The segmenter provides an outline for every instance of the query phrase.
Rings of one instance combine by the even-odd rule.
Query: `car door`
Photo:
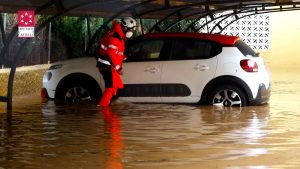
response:
[[[128,101],[135,102],[161,102],[160,94],[161,95],[160,89],[161,75],[162,64],[161,59],[161,54],[164,49],[164,39],[140,39],[127,43],[125,55],[128,57],[124,65],[124,74],[122,77],[125,85],[124,89],[120,91],[119,96]]]
[[[163,67],[161,83],[162,87],[162,102],[198,102],[200,99],[202,91],[207,83],[214,77],[216,69],[217,63],[217,59],[215,56],[220,53],[222,49],[221,45],[214,42],[205,40],[190,38],[172,38],[172,45],[170,53],[170,60],[163,63]]]

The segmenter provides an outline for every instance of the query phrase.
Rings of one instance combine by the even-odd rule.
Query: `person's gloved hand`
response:
[[[123,71],[122,66],[118,65],[115,67],[115,70],[121,75],[123,75]]]
[[[123,75],[123,71],[122,67],[118,70],[116,71],[121,75]]]

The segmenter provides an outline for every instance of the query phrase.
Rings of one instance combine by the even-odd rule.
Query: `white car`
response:
[[[125,53],[128,58],[123,66],[124,74],[122,77],[125,87],[117,93],[119,98],[131,102],[172,103],[196,103],[209,105],[232,106],[242,106],[263,104],[268,102],[270,95],[270,79],[265,67],[263,59],[248,46],[238,37],[213,34],[189,33],[154,33],[141,36],[128,41],[127,40]],[[101,75],[96,67],[96,59],[91,57],[86,57],[54,63],[45,74],[43,78],[43,86],[42,93],[43,97],[57,100],[61,100],[66,103],[75,103],[87,100],[89,101],[98,102],[104,89],[104,82]]]

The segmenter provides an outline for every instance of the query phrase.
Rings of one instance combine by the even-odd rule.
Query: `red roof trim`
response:
[[[155,33],[145,34],[144,37],[148,38],[152,37],[159,38],[164,38],[162,37],[169,38],[174,37],[185,38],[183,37],[192,38],[197,38],[214,41],[224,45],[234,45],[240,38],[236,36],[232,36],[216,34],[197,33],[185,32],[178,32],[174,33],[169,32],[165,33]]]

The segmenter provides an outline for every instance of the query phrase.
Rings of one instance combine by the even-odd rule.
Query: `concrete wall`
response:
[[[38,66],[33,66],[23,67],[17,68],[17,71],[15,75],[13,93],[14,96],[19,95],[17,96],[24,95],[35,94],[40,93],[42,84],[42,81],[43,75],[47,69],[48,69],[49,65],[36,65]],[[0,95],[2,96],[6,96],[7,94],[7,86],[9,75],[9,73],[10,69],[0,69]]]

